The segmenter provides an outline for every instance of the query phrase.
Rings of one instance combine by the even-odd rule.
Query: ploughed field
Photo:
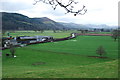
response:
[[[35,44],[27,46],[20,48],[21,47],[16,48],[16,52],[15,55],[18,56],[14,58],[5,56],[6,53],[10,53],[9,50],[10,49],[3,50],[3,78],[114,78],[118,77],[118,42],[114,42],[114,40],[109,36],[77,36],[79,37],[70,40],[55,42],[43,43],[39,44]],[[99,46],[103,46],[106,52],[106,55],[103,55],[107,57],[108,58],[103,58],[89,57],[92,56],[100,56],[96,54],[96,50]]]

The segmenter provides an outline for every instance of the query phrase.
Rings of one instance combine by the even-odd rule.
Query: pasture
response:
[[[10,49],[3,50],[3,74],[3,78],[117,78],[118,76],[118,42],[114,42],[114,40],[109,36],[77,36],[79,37],[70,40],[55,42],[44,43],[40,44],[36,44],[23,47],[18,47],[17,46],[15,55],[17,56],[16,58],[8,57],[5,56],[6,53],[10,53],[9,50]],[[99,46],[103,46],[106,51],[106,55],[103,55],[109,58],[102,58],[88,57],[91,56],[100,56],[96,54],[96,50]],[[58,38],[64,37],[69,35],[70,33],[71,32],[66,32],[66,35],[63,31],[63,33],[50,33],[45,35],[52,36],[52,35]],[[17,33],[11,33],[15,36],[17,36]]]
[[[8,32],[10,33],[10,35],[14,36],[12,37],[19,36],[34,36],[38,35],[45,36],[53,36],[55,38],[62,38],[70,36],[71,33],[74,32],[81,32],[79,31],[73,30],[65,31],[61,31],[57,30],[55,34],[52,30],[47,30],[42,33],[40,31],[34,32],[36,31],[9,31],[4,34],[4,37],[6,37]]]
[[[42,33],[39,31],[35,32],[35,31],[6,31],[6,33],[2,36],[7,37],[7,33],[9,32],[11,36],[12,34],[13,37],[18,36],[34,36],[38,35],[45,36],[53,36],[55,38],[62,38],[67,37],[72,33],[79,33],[82,31],[72,30],[64,31],[56,30],[56,33],[55,33],[51,30],[46,30]],[[87,33],[92,33],[99,34],[100,33],[105,34],[109,34],[112,32],[89,32]]]

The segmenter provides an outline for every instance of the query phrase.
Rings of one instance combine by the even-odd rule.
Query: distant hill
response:
[[[65,28],[63,25],[56,22],[46,17],[40,18],[30,18],[21,14],[15,13],[10,13],[2,12],[2,29],[5,30],[36,30],[40,29],[49,30],[54,30],[52,29],[57,30],[61,30]]]
[[[86,26],[82,24],[69,23],[65,23],[61,22],[59,23],[63,25],[67,28],[74,29],[87,29],[90,28]]]
[[[115,29],[119,27],[116,26],[110,26],[103,24],[99,25],[91,24],[78,24],[72,23],[68,23],[58,22],[63,25],[67,28],[78,29],[96,29],[94,28],[99,29]]]
[[[99,29],[114,29],[118,27],[116,26],[109,26],[104,24],[100,25],[88,24],[80,24],[70,23],[56,22],[46,17],[38,18],[30,18],[24,15],[16,13],[9,13],[5,12],[0,12],[1,13],[2,13],[2,29],[5,30],[56,30],[71,29],[96,29],[94,28]]]

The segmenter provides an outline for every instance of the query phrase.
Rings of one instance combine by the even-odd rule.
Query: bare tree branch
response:
[[[75,4],[75,5],[79,3],[77,2],[76,2],[73,0],[69,0],[68,3],[69,4],[66,4],[62,3],[62,0],[58,1],[60,0],[33,0],[35,1],[34,5],[41,1],[41,2],[52,5],[52,8],[55,10],[59,4],[60,7],[62,7],[67,11],[66,14],[69,13],[73,13],[75,17],[77,15],[79,15],[77,14],[83,15],[87,12],[87,8],[86,10],[84,5],[83,5],[82,9],[75,11],[73,10],[75,9],[73,5],[71,4]]]

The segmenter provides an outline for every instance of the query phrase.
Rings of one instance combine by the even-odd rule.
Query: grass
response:
[[[118,42],[114,42],[114,41],[111,37],[107,36],[79,36],[79,37],[69,40],[57,42],[53,42],[40,44],[31,45],[24,47],[20,48],[16,48],[16,52],[15,55],[17,56],[16,58],[8,57],[5,56],[5,53],[9,53],[9,49],[3,50],[3,78],[117,78],[118,76]],[[107,53],[108,54],[104,55],[110,58],[103,59],[90,57],[87,56],[98,56],[95,51],[101,45],[104,47]],[[54,33],[55,35],[57,34],[55,33]],[[43,63],[45,64],[40,64]]]
[[[58,52],[69,53],[73,54],[86,55],[88,56],[97,55],[95,51],[99,46],[103,46],[106,51],[108,55],[106,55],[112,58],[117,58],[117,54],[113,54],[116,53],[118,53],[118,43],[113,41],[114,40],[110,38],[112,37],[106,36],[79,36],[79,37],[75,39],[69,40],[58,42],[44,44],[40,44],[29,46],[30,49],[38,50],[51,51]]]
[[[20,31],[10,32],[10,35],[14,37],[17,36],[34,36],[38,35],[45,36],[53,36],[55,38],[61,38],[70,36],[70,33],[75,32],[80,32],[78,31],[72,31],[74,30],[68,31],[64,31],[66,32],[61,31],[57,31],[57,33],[52,32],[54,31],[48,30],[46,31],[42,32],[44,33],[32,31]],[[7,35],[7,31],[4,36],[5,38]]]
[[[2,57],[0,55],[0,78],[2,78]]]
[[[53,36],[55,38],[61,38],[70,36],[70,34],[74,32],[78,33],[82,33],[79,31],[73,30],[63,31],[65,32],[57,30],[56,32],[58,33],[55,33],[51,30],[47,30],[42,33],[38,31],[39,32],[31,31],[9,31],[4,34],[4,37],[6,37],[8,32],[9,32],[11,36],[15,37],[16,36],[34,36],[38,35],[47,36]],[[90,33],[103,34],[109,34],[112,32],[88,32]]]

